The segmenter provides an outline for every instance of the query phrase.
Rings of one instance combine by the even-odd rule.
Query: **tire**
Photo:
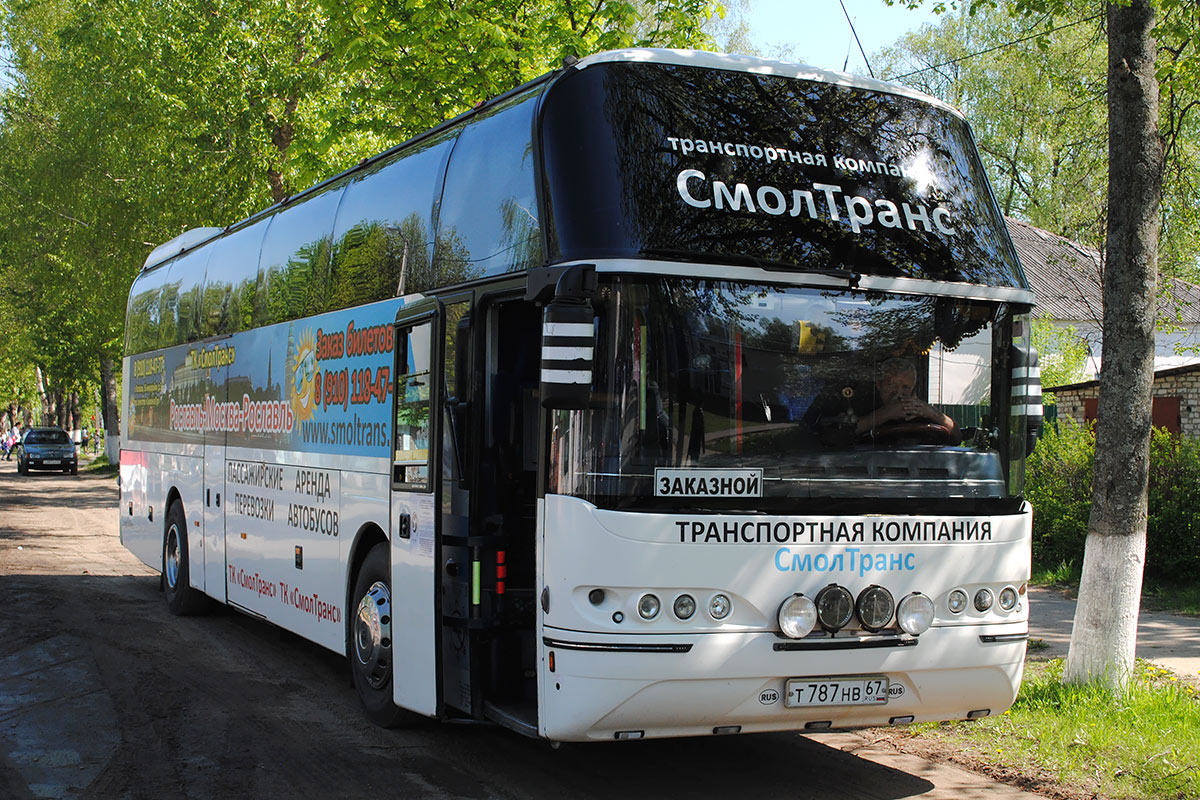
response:
[[[349,631],[349,658],[353,683],[367,718],[378,726],[389,728],[411,723],[418,719],[417,715],[396,706],[393,701],[393,642],[391,636],[390,558],[388,544],[382,541],[371,548],[356,577],[350,610]]]
[[[28,468],[22,461],[18,460],[17,469],[19,475],[26,476],[30,473],[29,472]]]
[[[70,474],[73,475],[78,475],[78,465],[76,462],[70,469]]]
[[[190,586],[190,573],[188,557],[186,518],[181,504],[176,500],[168,509],[163,541],[163,559],[162,568],[163,586],[168,608],[173,615],[184,616],[200,614],[209,609],[209,598],[201,592]]]

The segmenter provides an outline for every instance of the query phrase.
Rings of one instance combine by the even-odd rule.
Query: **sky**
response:
[[[839,0],[750,0],[746,16],[753,41],[763,55],[775,56],[780,45],[791,48],[787,58],[817,67],[866,74],[864,60],[857,47]],[[923,23],[937,25],[941,19],[930,10],[933,2],[926,0],[920,9],[911,11],[899,6],[890,7],[882,0],[843,0],[867,56],[893,43],[904,33],[920,28]]]

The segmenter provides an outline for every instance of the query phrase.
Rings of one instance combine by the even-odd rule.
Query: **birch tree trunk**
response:
[[[1116,688],[1124,686],[1133,670],[1145,551],[1155,323],[1155,304],[1163,151],[1158,129],[1158,86],[1155,71],[1154,13],[1150,0],[1134,0],[1126,6],[1107,5],[1109,156],[1108,216],[1104,285],[1103,343],[1093,495],[1079,596],[1064,678],[1069,682],[1097,682]]]
[[[32,421],[35,427],[46,424],[49,414],[50,401],[48,397],[47,383],[40,366],[35,366],[36,383],[39,399],[38,417]]]
[[[100,393],[102,422],[105,433],[104,438],[105,454],[110,464],[118,464],[120,451],[119,420],[116,383],[116,373],[113,359],[102,353],[99,359],[101,379]]]

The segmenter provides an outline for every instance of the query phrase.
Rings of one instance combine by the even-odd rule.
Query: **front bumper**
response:
[[[66,456],[45,455],[47,456],[29,456],[25,457],[24,462],[28,469],[39,470],[63,470],[76,469],[78,464],[78,459],[76,455]]]
[[[546,630],[543,644],[555,653],[555,670],[543,685],[542,736],[559,741],[613,740],[621,732],[640,732],[636,738],[712,735],[716,733],[835,729],[966,718],[972,712],[1003,713],[1015,699],[1024,667],[1026,622],[1003,625],[940,627],[922,634],[915,646],[855,650],[779,651],[773,646],[782,640],[770,632],[637,638],[639,643],[692,645],[684,652],[640,653],[576,649],[562,644],[631,638]],[[884,674],[893,688],[885,705],[861,706],[786,707],[783,699],[789,678]]]

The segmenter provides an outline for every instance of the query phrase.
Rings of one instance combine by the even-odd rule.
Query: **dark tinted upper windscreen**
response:
[[[765,75],[660,64],[613,63],[594,66],[563,76],[546,96],[543,125],[552,260],[644,255],[689,258],[757,258],[812,269],[847,269],[870,274],[1007,286],[1025,286],[1001,215],[991,195],[967,125],[954,114],[910,98],[859,89]]]

